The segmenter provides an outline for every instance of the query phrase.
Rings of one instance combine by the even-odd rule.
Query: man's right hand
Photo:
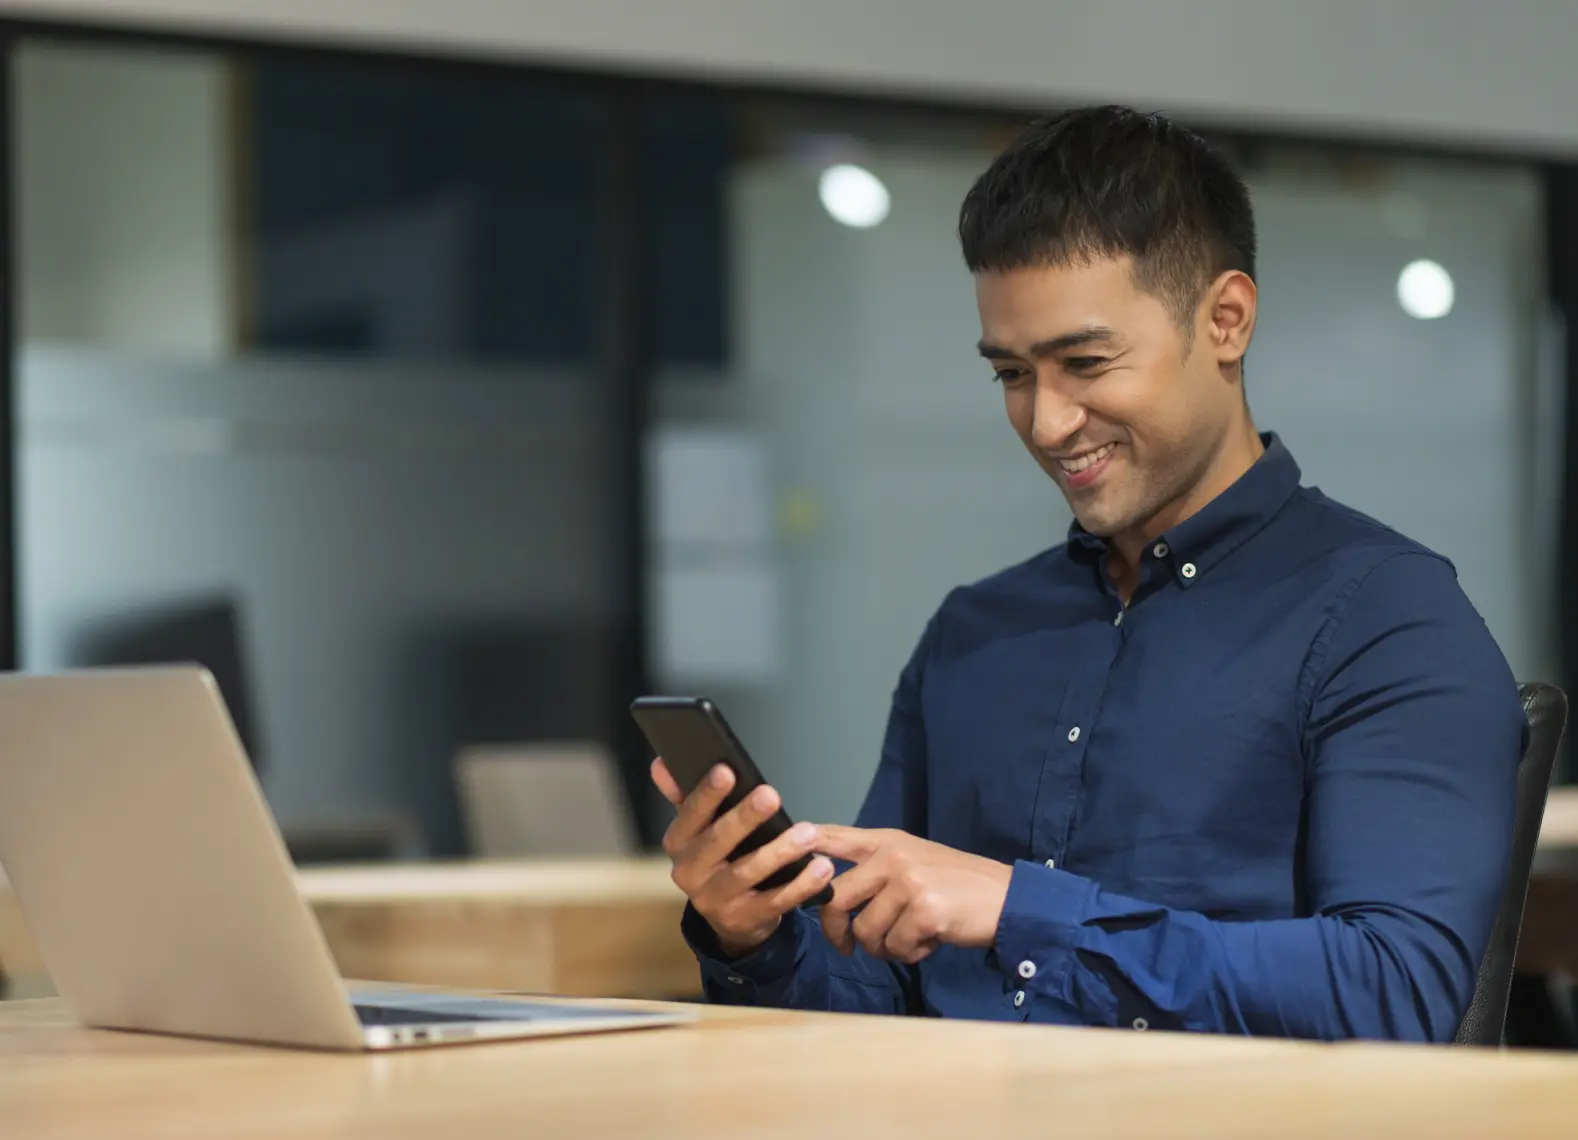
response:
[[[817,827],[805,822],[796,823],[790,830],[731,864],[727,856],[753,831],[777,811],[781,802],[775,790],[764,784],[717,820],[712,818],[736,781],[727,765],[716,765],[702,784],[686,797],[660,758],[652,763],[651,776],[661,793],[679,809],[661,844],[673,863],[672,878],[715,932],[725,956],[742,957],[761,945],[777,928],[783,915],[818,894],[832,877],[833,865],[827,857],[817,856],[789,885],[757,891],[756,884],[816,848]]]

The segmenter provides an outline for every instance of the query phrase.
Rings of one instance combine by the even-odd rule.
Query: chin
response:
[[[1080,525],[1089,533],[1096,537],[1109,540],[1122,533],[1134,525],[1134,521],[1126,517],[1116,517],[1110,512],[1083,512],[1075,511],[1075,516]]]

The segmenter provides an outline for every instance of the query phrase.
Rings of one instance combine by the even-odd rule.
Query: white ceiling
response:
[[[1578,1],[1564,0],[1100,0],[582,0],[0,0],[0,13],[301,42],[379,46],[439,54],[595,66],[863,92],[1034,106],[1113,100],[1184,112],[1211,124],[1429,141],[1530,154],[1578,156],[1578,66]]]

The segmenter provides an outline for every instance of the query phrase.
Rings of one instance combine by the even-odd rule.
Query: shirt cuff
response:
[[[715,1002],[754,1004],[765,990],[777,989],[790,978],[797,962],[802,924],[806,921],[797,909],[785,913],[777,929],[759,946],[743,957],[730,959],[724,955],[715,931],[688,902],[681,921],[681,930],[686,942],[697,958],[707,996]]]
[[[1036,863],[1016,861],[993,945],[996,961],[1010,987],[1033,994],[1064,994],[1074,962],[1083,920],[1090,911],[1097,888],[1093,881]]]

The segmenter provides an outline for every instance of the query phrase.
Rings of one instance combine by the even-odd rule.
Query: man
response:
[[[1512,830],[1515,774],[1526,730],[1510,671],[1444,558],[1301,484],[1295,460],[1275,435],[1257,433],[1244,396],[1243,364],[1257,316],[1252,213],[1245,185],[1201,139],[1160,117],[1102,107],[1034,125],[995,160],[964,200],[959,234],[976,286],[984,355],[1000,384],[1010,424],[1076,515],[1067,543],[946,597],[901,676],[877,773],[856,827],[805,824],[732,865],[727,853],[779,804],[769,788],[712,822],[730,776],[721,768],[685,801],[659,760],[652,775],[679,812],[664,841],[690,903],[683,926],[714,1002],[1326,1038],[1450,1040],[1468,1004],[1499,901]],[[756,892],[753,884],[808,851],[821,853],[790,887]],[[821,915],[797,908],[834,876],[829,857],[849,863]]]

